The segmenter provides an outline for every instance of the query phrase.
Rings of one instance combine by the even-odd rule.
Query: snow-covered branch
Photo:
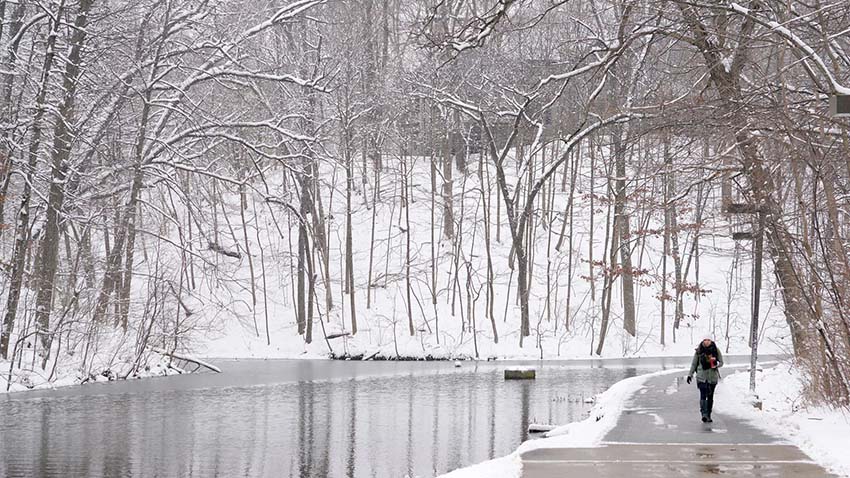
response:
[[[731,10],[769,29],[777,34],[781,37],[790,45],[807,58],[812,60],[815,64],[818,70],[828,81],[831,89],[831,93],[836,93],[844,95],[850,95],[850,88],[839,83],[832,72],[823,59],[815,50],[802,39],[788,28],[777,22],[772,20],[763,19],[749,9],[733,2],[729,5]]]

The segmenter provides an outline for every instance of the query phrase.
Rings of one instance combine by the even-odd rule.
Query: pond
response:
[[[671,367],[687,366],[689,358],[591,361],[501,362],[465,362],[457,369],[452,362],[354,362],[305,360],[241,361],[213,361],[223,369],[222,374],[197,374],[0,395],[0,476],[171,477],[374,477],[385,478],[430,477],[470,464],[508,454],[527,438],[528,423],[563,424],[584,418],[592,405],[584,401],[624,378]],[[526,381],[504,381],[503,368],[516,365],[535,365],[538,379]]]

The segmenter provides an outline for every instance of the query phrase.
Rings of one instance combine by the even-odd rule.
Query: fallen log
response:
[[[199,359],[180,355],[157,348],[151,349],[156,353],[170,357],[179,360],[194,364],[200,367],[203,367],[213,372],[217,373],[221,373],[221,369],[209,363],[203,361]]]
[[[345,333],[341,333],[331,334],[327,336],[327,339],[330,340],[342,337],[345,337],[350,336],[350,333],[346,332]]]

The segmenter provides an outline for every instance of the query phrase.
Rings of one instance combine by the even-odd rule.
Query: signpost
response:
[[[751,392],[755,392],[756,384],[756,372],[758,352],[759,317],[760,301],[760,294],[762,278],[763,247],[764,235],[764,213],[759,210],[758,218],[754,249],[754,260],[752,308],[751,331],[750,389]]]
[[[760,295],[762,279],[764,228],[765,219],[763,210],[753,204],[739,203],[734,204],[730,203],[726,208],[726,212],[732,214],[751,214],[755,213],[757,217],[754,231],[739,231],[733,233],[733,240],[749,240],[754,242],[754,253],[752,288],[750,344],[751,349],[750,366],[750,391],[755,392],[756,384],[756,371],[758,355],[758,346]]]

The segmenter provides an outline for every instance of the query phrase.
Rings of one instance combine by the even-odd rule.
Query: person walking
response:
[[[696,373],[697,385],[700,392],[700,409],[703,422],[712,422],[711,414],[713,406],[714,391],[720,379],[719,369],[723,364],[722,354],[713,340],[709,338],[705,338],[698,346],[693,357],[689,373],[687,377],[687,383],[691,385],[694,374]]]

